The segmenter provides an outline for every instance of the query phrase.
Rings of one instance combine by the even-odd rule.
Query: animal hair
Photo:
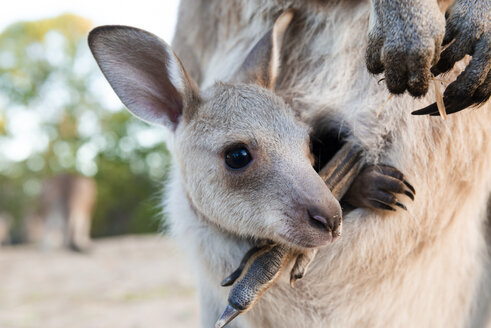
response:
[[[357,209],[345,216],[342,238],[320,250],[308,274],[292,290],[285,277],[266,293],[254,309],[232,323],[231,327],[458,327],[473,325],[480,314],[474,304],[480,301],[477,292],[483,273],[486,254],[485,233],[486,205],[491,189],[491,109],[489,103],[480,108],[451,116],[445,121],[439,118],[410,116],[410,112],[435,101],[434,90],[418,100],[406,95],[390,98],[379,117],[377,113],[390,94],[366,68],[364,59],[370,10],[368,1],[306,1],[294,0],[206,1],[182,0],[173,47],[190,74],[203,89],[218,81],[230,80],[237,66],[283,10],[294,7],[297,15],[284,40],[281,73],[277,81],[277,93],[290,103],[301,121],[319,130],[341,132],[364,149],[365,160],[371,164],[384,163],[399,168],[417,189],[416,200],[408,206],[408,210],[388,213]],[[178,169],[179,157],[171,172],[166,205],[172,233],[188,252],[197,274],[203,327],[211,327],[226,304],[227,291],[218,284],[236,266],[249,245],[246,241],[223,232],[196,215],[186,196],[186,182]],[[454,80],[466,63],[461,61],[443,80],[444,85]],[[215,195],[214,201],[220,202],[221,195]]]

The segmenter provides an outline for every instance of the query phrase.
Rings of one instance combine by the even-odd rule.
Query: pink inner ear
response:
[[[147,95],[142,101],[134,106],[140,106],[146,113],[141,115],[144,119],[155,122],[159,122],[165,124],[167,120],[173,124],[175,128],[179,122],[181,114],[182,113],[175,109],[183,107],[182,100],[180,97],[176,98],[171,98],[167,99],[162,97],[150,97]]]
[[[116,91],[125,105],[138,117],[150,122],[167,125],[174,129],[176,128],[183,110],[183,96],[169,80],[167,69],[163,63],[155,58],[143,57],[142,60],[135,61],[130,64],[125,63],[120,66],[123,77],[113,85]]]
[[[166,78],[160,81],[160,87],[166,96],[162,98],[162,94],[159,94],[161,99],[162,107],[167,109],[167,115],[170,121],[176,126],[179,121],[179,119],[182,114],[183,110],[183,96],[170,81],[168,78],[168,71],[166,67]]]

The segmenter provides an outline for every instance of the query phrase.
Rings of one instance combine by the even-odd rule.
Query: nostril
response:
[[[334,238],[340,236],[341,232],[341,228],[342,218],[337,214],[333,216],[331,215],[325,215],[326,211],[322,211],[322,210],[315,207],[307,210],[309,218],[310,218],[312,223],[316,226],[324,229],[332,233]]]
[[[307,212],[308,212],[310,218],[315,221],[322,224],[324,227],[328,228],[329,224],[327,218],[323,216],[318,214],[318,211],[309,209]]]
[[[311,217],[313,218],[313,219],[318,221],[326,225],[327,223],[327,219],[321,216],[317,215]]]

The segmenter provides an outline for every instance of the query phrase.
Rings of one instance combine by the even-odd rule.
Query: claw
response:
[[[224,327],[236,317],[241,313],[230,305],[227,305],[227,307],[218,320],[215,324],[215,328],[222,328]]]
[[[408,196],[410,198],[411,198],[412,201],[414,201],[414,197],[413,193],[412,193],[409,191],[404,191],[404,194]]]
[[[396,202],[395,205],[407,211],[407,207],[403,204],[399,202]]]
[[[415,196],[416,193],[416,190],[415,189],[408,181],[404,180],[403,179],[403,182],[411,191]],[[414,196],[412,197],[414,200]]]
[[[434,103],[430,105],[421,109],[411,112],[412,115],[428,115],[438,113],[438,108],[436,103]]]
[[[474,99],[472,98],[461,101],[458,100],[453,97],[444,96],[443,101],[444,99],[445,110],[447,114],[450,114],[458,112],[468,107],[478,105]],[[419,110],[414,111],[410,114],[415,115],[423,115],[438,116],[440,115],[437,104],[434,103],[430,105]]]
[[[388,205],[382,203],[376,200],[371,200],[375,203],[375,207],[379,208],[380,209],[393,211],[397,211],[394,208]]]
[[[295,288],[296,281],[303,278],[304,274],[304,272],[294,273],[292,271],[290,278],[290,284],[291,288]]]
[[[240,267],[237,269],[230,275],[221,281],[220,285],[223,287],[231,286],[237,279],[241,274],[243,270],[243,267]]]
[[[448,115],[457,112],[458,112],[466,108],[474,105],[474,103],[473,98],[462,101],[456,101],[448,100],[450,99],[444,97],[445,108]],[[440,112],[435,112],[437,113],[431,113],[430,116],[438,116]]]

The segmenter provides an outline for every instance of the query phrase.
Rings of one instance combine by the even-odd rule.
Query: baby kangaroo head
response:
[[[119,97],[134,115],[146,121],[167,126],[174,134],[174,154],[187,197],[202,218],[228,232],[246,237],[268,239],[298,247],[317,247],[327,243],[341,232],[341,207],[312,166],[309,144],[309,128],[296,119],[293,110],[272,91],[280,68],[280,54],[283,35],[293,16],[293,11],[287,11],[280,16],[272,29],[257,43],[235,75],[234,82],[217,84],[201,92],[186,72],[181,62],[166,43],[150,33],[132,27],[110,26],[97,28],[89,34],[89,45],[102,71]]]

